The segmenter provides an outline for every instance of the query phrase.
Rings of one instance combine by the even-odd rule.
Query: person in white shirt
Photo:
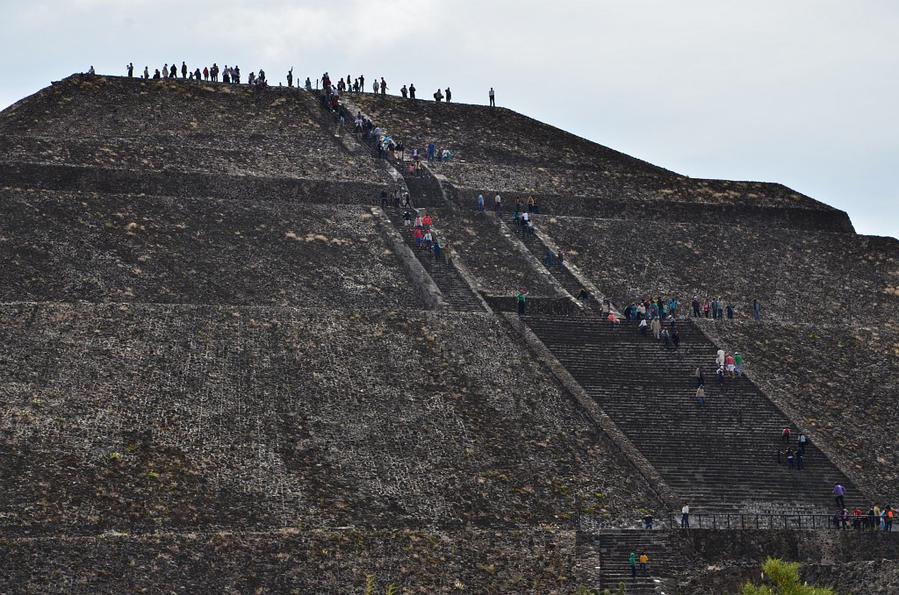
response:
[[[682,511],[681,528],[689,529],[689,519],[690,509],[688,503],[685,503],[683,507],[682,506]]]

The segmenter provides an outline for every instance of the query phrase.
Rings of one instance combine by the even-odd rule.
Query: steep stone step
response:
[[[452,263],[447,261],[445,253],[440,260],[435,259],[431,251],[418,248],[411,233],[412,228],[403,224],[402,210],[396,209],[388,209],[387,213],[391,223],[395,226],[417,258],[439,288],[451,310],[458,311],[483,311],[483,305]]]
[[[780,441],[782,427],[796,429],[789,419],[745,377],[726,378],[720,386],[713,374],[716,348],[690,321],[678,321],[676,325],[681,338],[680,349],[667,349],[651,336],[641,336],[635,324],[626,321],[614,327],[596,318],[576,319],[558,316],[525,316],[526,323],[650,461],[674,491],[697,512],[773,509],[813,510],[827,515],[835,509],[831,489],[838,481],[848,488],[847,506],[863,503],[845,476],[812,444],[807,445],[803,471],[791,470],[777,456],[788,446]],[[697,366],[704,368],[706,379],[706,406],[700,409],[695,398],[696,382],[692,375]]]

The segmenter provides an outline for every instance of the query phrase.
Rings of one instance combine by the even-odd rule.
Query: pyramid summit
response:
[[[0,467],[6,494],[0,503],[0,585],[3,591],[98,592],[148,590],[374,592],[597,592],[631,580],[626,561],[631,550],[650,550],[650,571],[629,583],[629,592],[726,592],[769,554],[803,562],[804,575],[843,591],[866,562],[899,557],[899,539],[866,515],[899,503],[899,386],[899,241],[856,234],[847,214],[780,184],[688,178],[505,109],[353,92],[335,98],[304,89],[188,80],[72,75],[0,112],[1,397]],[[855,531],[840,531],[840,508],[865,512]],[[870,583],[895,584],[889,567],[870,570]]]

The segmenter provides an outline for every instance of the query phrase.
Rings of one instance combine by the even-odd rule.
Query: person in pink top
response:
[[[735,360],[733,356],[728,353],[725,358],[725,367],[730,377],[735,377]]]

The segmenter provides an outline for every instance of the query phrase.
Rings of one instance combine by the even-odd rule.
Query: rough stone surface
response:
[[[817,435],[812,439],[829,446],[829,456],[842,463],[841,467],[883,503],[899,502],[899,404],[899,335],[878,327],[766,323],[747,323],[706,324],[708,332],[728,348],[738,350],[747,358],[753,379],[771,396],[788,406],[802,427]]]
[[[0,590],[30,593],[167,592],[252,592],[362,594],[370,576],[376,593],[384,593],[390,584],[400,593],[574,593],[579,585],[574,532],[535,528],[529,531],[344,530],[310,531],[290,528],[263,533],[230,532],[133,535],[112,533],[90,538],[0,539]]]
[[[136,197],[8,190],[0,192],[0,258],[8,264],[0,272],[0,301],[78,301],[264,305],[414,307],[421,305],[395,255],[391,252],[370,211],[362,207],[327,208],[305,205],[299,208],[288,203],[217,200],[189,200],[160,197]]]
[[[646,297],[678,295],[685,313],[694,294],[733,302],[738,318],[750,317],[753,298],[762,302],[764,318],[809,322],[854,320],[879,321],[895,329],[899,300],[899,243],[895,239],[826,232],[805,232],[775,227],[717,226],[701,224],[676,224],[546,216],[538,218],[537,225],[565,251],[569,260],[583,272],[621,308],[631,302]]]
[[[541,370],[494,316],[480,315],[243,308],[60,304],[2,306],[3,379],[0,474],[7,495],[0,504],[3,531],[8,534],[85,533],[107,530],[195,529],[207,525],[237,528],[370,526],[375,527],[465,526],[508,527],[572,524],[580,507],[599,502],[596,513],[605,524],[633,524],[643,510],[660,508],[649,489],[548,373]]]
[[[452,161],[431,163],[431,167],[459,188],[462,200],[473,201],[479,191],[492,197],[497,191],[506,194],[506,199],[523,198],[532,193],[537,197],[545,213],[569,215],[610,217],[626,215],[630,218],[643,219],[657,212],[666,220],[718,220],[737,215],[756,222],[777,221],[780,225],[804,227],[804,219],[811,216],[818,224],[839,231],[853,231],[846,214],[779,184],[695,179],[684,177],[505,109],[459,104],[448,104],[364,95],[351,98],[356,106],[409,149],[424,149],[430,142],[454,152]]]
[[[541,268],[534,267],[514,243],[515,239],[508,230],[501,228],[491,216],[481,213],[443,209],[427,209],[434,219],[434,224],[449,242],[452,248],[463,260],[477,281],[480,290],[491,295],[510,295],[523,288],[535,296],[554,296],[557,292],[550,275]]]

